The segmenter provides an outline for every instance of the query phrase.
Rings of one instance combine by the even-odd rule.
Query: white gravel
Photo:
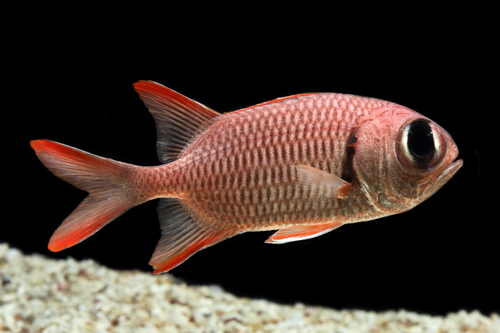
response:
[[[52,260],[39,255],[25,255],[20,251],[5,244],[0,244],[0,332],[40,333],[65,332],[75,333],[82,332],[208,332],[328,332],[341,333],[424,332],[447,333],[457,332],[500,333],[500,318],[498,314],[485,316],[476,311],[469,313],[462,311],[444,317],[424,315],[402,310],[379,313],[356,310],[337,310],[310,306],[298,303],[292,306],[282,305],[258,299],[238,298],[215,286],[189,286],[168,274],[158,275],[136,271],[113,271],[90,260],[78,262],[71,258],[64,260]]]

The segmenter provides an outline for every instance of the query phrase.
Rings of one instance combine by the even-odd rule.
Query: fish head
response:
[[[353,171],[364,193],[375,207],[388,215],[402,212],[411,209],[431,196],[445,184],[464,165],[462,160],[456,160],[458,153],[458,148],[449,133],[436,123],[424,116],[410,109],[397,105],[393,105],[368,116],[360,117],[356,134],[356,142],[352,145],[355,150],[353,158]]]

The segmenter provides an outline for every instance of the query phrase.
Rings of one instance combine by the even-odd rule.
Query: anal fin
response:
[[[269,237],[266,243],[279,244],[308,239],[313,238],[319,236],[336,229],[343,224],[339,222],[335,222],[331,223],[314,225],[307,225],[286,227],[281,229]]]
[[[236,233],[226,230],[218,229],[214,230],[202,225],[196,218],[192,211],[178,199],[166,198],[162,198],[160,202],[158,210],[162,235],[149,263],[155,269],[154,274],[163,273],[169,271],[183,262],[195,253],[234,235]]]

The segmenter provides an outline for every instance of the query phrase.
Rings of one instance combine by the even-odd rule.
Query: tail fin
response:
[[[57,252],[77,244],[90,236],[134,206],[140,203],[132,188],[129,184],[132,170],[135,166],[96,156],[74,148],[48,140],[33,140],[31,145],[42,163],[55,175],[78,188],[90,193],[72,213],[68,216],[54,233],[50,240],[48,248],[52,251]]]

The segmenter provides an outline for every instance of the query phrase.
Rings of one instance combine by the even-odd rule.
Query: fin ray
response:
[[[200,133],[209,120],[220,115],[219,113],[197,102],[162,85],[152,81],[141,81],[134,84],[135,89],[155,120],[157,131],[157,153],[159,158],[162,163],[168,163],[178,158],[182,152],[192,141],[195,136]]]
[[[353,185],[345,181],[339,177],[308,165],[297,165],[295,166],[297,173],[297,181],[301,184],[310,189],[311,192],[317,195],[332,197],[339,199],[344,198],[351,187]]]
[[[339,222],[332,222],[334,223],[320,224],[316,225],[294,226],[283,228],[278,231],[269,237],[269,239],[265,243],[280,244],[314,238],[336,229],[343,224]]]
[[[154,274],[167,272],[183,262],[195,253],[234,235],[232,231],[211,229],[202,225],[188,206],[179,199],[169,198],[162,198],[158,207],[158,212],[162,234],[157,246],[149,263],[155,269]]]
[[[134,166],[94,155],[72,147],[48,140],[32,140],[31,146],[43,164],[55,175],[76,187],[90,193],[69,216],[64,220],[51,237],[49,244],[49,250],[56,252],[72,246],[87,238],[140,202],[136,202],[133,190],[127,185],[130,174],[128,170]]]

